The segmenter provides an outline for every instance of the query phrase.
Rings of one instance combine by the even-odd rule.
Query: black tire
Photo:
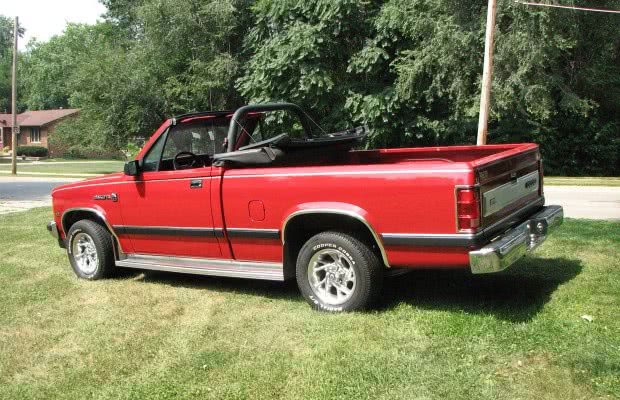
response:
[[[296,277],[298,286],[302,294],[311,306],[319,310],[331,312],[347,312],[368,309],[377,299],[382,289],[384,265],[370,247],[349,234],[338,232],[323,232],[314,236],[307,241],[299,252],[296,265]],[[316,277],[315,281],[323,278],[314,274],[320,275],[323,271],[314,273],[311,265],[321,265],[319,259],[324,256],[328,258],[322,264],[347,266],[339,270],[346,271],[353,270],[355,279],[347,283],[351,286],[343,286],[344,279],[336,280],[341,288],[349,290],[350,294],[343,294],[345,299],[340,300],[332,299],[335,291],[337,297],[341,294],[337,286],[331,286],[328,294],[326,283],[322,292],[323,297],[332,297],[331,302],[321,298],[320,281],[318,288],[314,289],[311,280]],[[340,255],[342,263],[338,264],[333,261],[329,264],[329,259],[336,260],[333,256],[325,253],[335,252]],[[336,274],[332,276],[343,276]]]
[[[76,275],[80,278],[90,280],[96,280],[111,276],[115,268],[115,262],[112,237],[108,230],[97,222],[90,220],[80,220],[72,225],[67,236],[66,248],[71,265]],[[73,255],[76,241],[76,240],[90,238],[96,251],[96,262],[89,265],[89,268],[85,269],[80,267],[80,263],[76,260],[76,254]]]

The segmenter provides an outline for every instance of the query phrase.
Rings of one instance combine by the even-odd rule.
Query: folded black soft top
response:
[[[213,156],[214,165],[257,166],[263,166],[282,163],[294,163],[296,159],[302,162],[314,154],[324,157],[331,153],[335,154],[349,151],[355,146],[363,143],[367,135],[367,128],[361,127],[331,134],[325,136],[299,139],[295,139],[286,134],[282,134],[267,140],[242,147],[236,151],[217,154]]]

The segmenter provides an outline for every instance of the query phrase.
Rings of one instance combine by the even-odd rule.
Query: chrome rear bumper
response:
[[[535,249],[546,240],[547,235],[563,223],[563,208],[560,206],[553,206],[547,206],[516,227],[504,233],[490,243],[480,249],[469,252],[469,258],[472,273],[477,274],[492,273],[502,271],[511,265],[523,256]]]

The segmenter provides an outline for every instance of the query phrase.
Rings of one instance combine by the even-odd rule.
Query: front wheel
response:
[[[67,236],[67,250],[71,265],[76,275],[81,278],[91,280],[96,280],[109,276],[113,272],[114,266],[114,254],[111,234],[101,225],[91,220],[80,220],[71,226]]]
[[[383,278],[383,266],[379,258],[368,246],[349,234],[337,232],[322,232],[309,239],[302,248],[297,259],[296,272],[297,283],[304,298],[314,307],[321,310],[335,312],[341,312],[362,310],[371,306],[378,296],[381,290]]]

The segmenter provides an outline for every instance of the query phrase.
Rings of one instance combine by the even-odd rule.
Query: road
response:
[[[564,206],[564,213],[565,217],[574,218],[602,219],[615,220],[620,221],[620,187],[581,186],[545,186],[544,189],[547,204],[556,204]]]
[[[546,204],[558,204],[564,206],[565,216],[571,218],[611,219],[620,221],[620,187],[574,186],[545,186]],[[78,180],[74,178],[46,178],[6,177],[0,176],[0,214],[24,210],[35,207],[47,206],[51,203],[49,196],[51,189],[62,184]]]
[[[76,180],[69,178],[39,178],[17,177],[6,177],[0,176],[0,214],[21,211],[36,207],[50,206],[50,192],[55,187]]]

